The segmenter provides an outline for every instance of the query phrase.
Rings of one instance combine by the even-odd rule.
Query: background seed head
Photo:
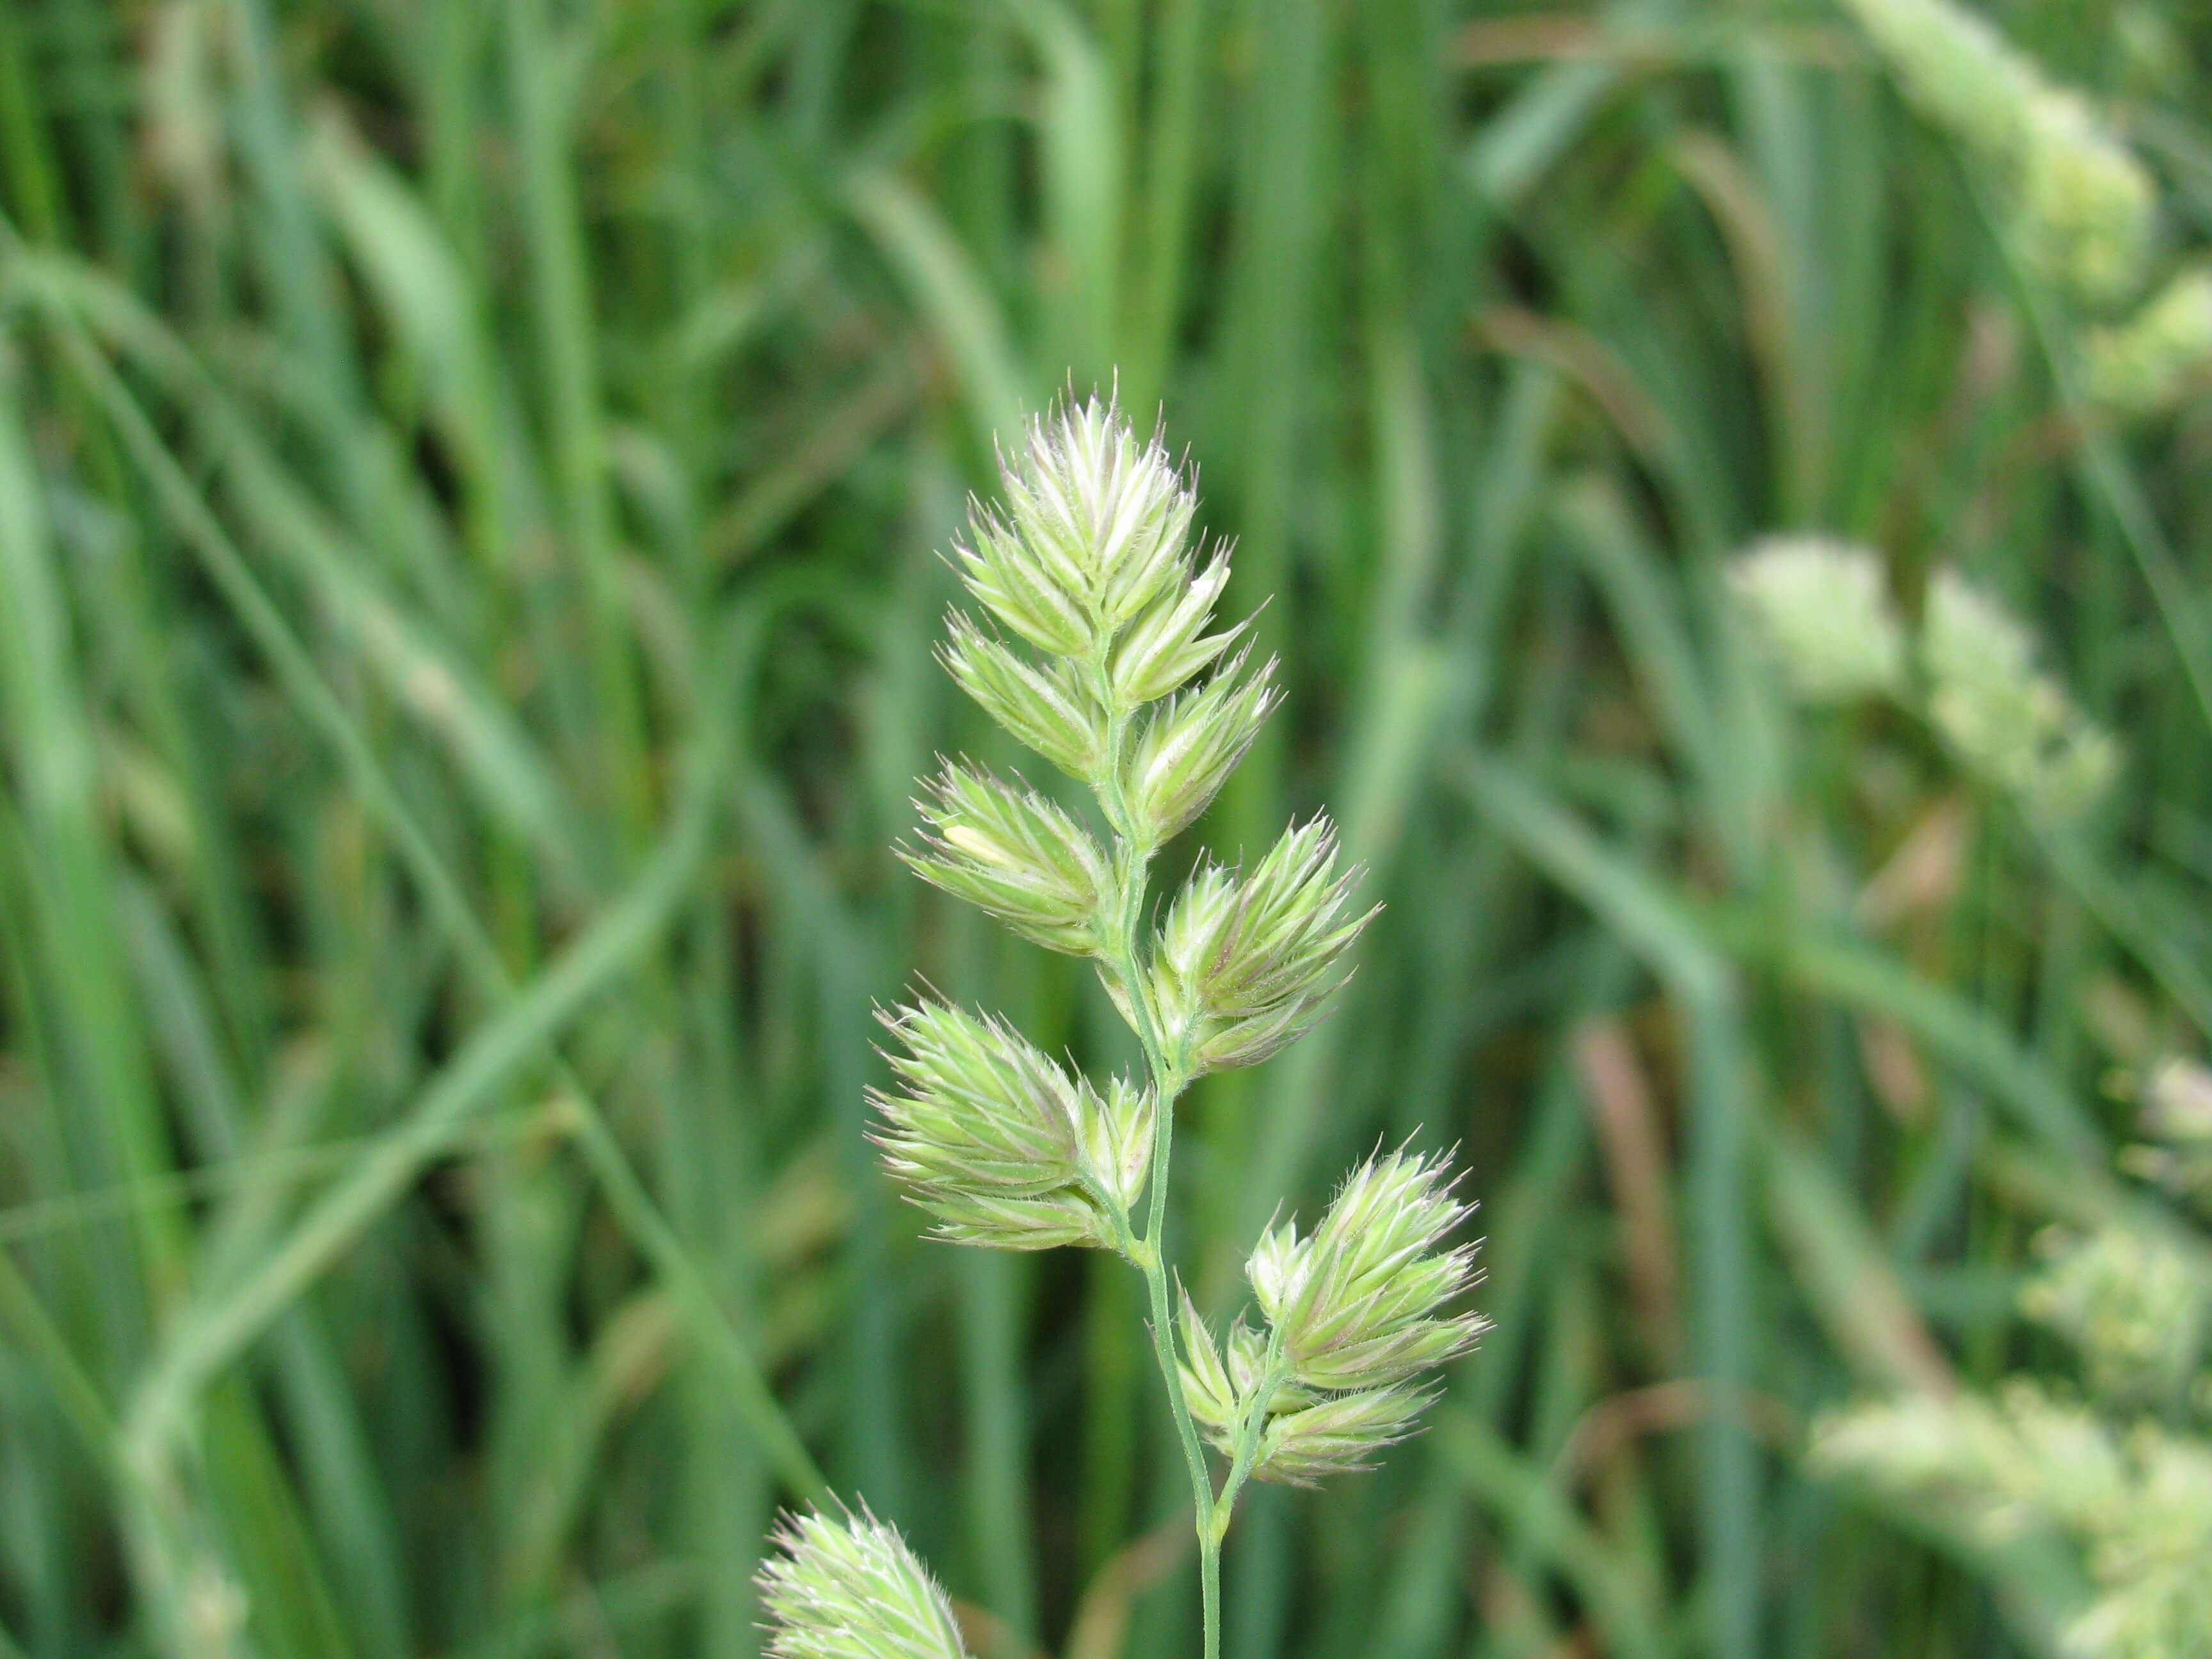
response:
[[[2181,271],[2125,322],[2090,330],[2083,345],[2088,390],[2106,407],[2130,415],[2148,415],[2166,409],[2190,393],[2212,386],[2212,264],[2198,264]]]
[[[1112,1247],[1119,1235],[1101,1195],[1117,1197],[1141,1189],[1150,1142],[1150,1097],[1116,1085],[1106,1100],[1000,1022],[929,1002],[884,1017],[902,1048],[888,1054],[898,1086],[869,1094],[883,1121],[875,1136],[890,1170],[939,1221],[942,1237],[997,1248],[1033,1249],[1070,1244]]]
[[[2014,154],[2024,141],[2028,120],[2028,102],[2040,79],[2036,70],[1985,19],[1948,0],[1847,0],[1851,9],[1895,70],[1908,96],[1934,120],[1953,130],[1988,154]]]
[[[1858,1405],[1823,1417],[1814,1427],[1809,1458],[1815,1468],[1851,1479],[1910,1510],[1917,1524],[1936,1524],[1986,1545],[2002,1545],[2027,1534],[2056,1533],[2070,1540],[2088,1574],[2086,1593],[2068,1589],[2064,1599],[2077,1604],[2063,1632],[2062,1652],[2126,1659],[2169,1659],[2204,1651],[2204,1633],[2212,1628],[2212,1581],[2203,1565],[2212,1553],[2212,1443],[2147,1420],[2122,1431],[2086,1406],[2017,1378],[1994,1395],[1917,1395]]]
[[[931,828],[922,836],[925,850],[897,849],[901,859],[926,881],[987,911],[1034,943],[1071,954],[1090,954],[1099,945],[1096,923],[1109,877],[1105,854],[1067,812],[1030,791],[1016,789],[987,773],[948,763],[916,805]]]
[[[2126,1224],[2111,1224],[2079,1237],[2055,1232],[2041,1241],[2046,1263],[2021,1287],[2021,1311],[2069,1339],[2078,1350],[2094,1392],[2106,1401],[2142,1406],[2169,1398],[2197,1360],[2203,1336],[2212,1319],[2212,1282],[2185,1250]]]
[[[2140,161],[2075,93],[2046,86],[2030,100],[2027,139],[2021,158],[2015,221],[2025,258],[2045,275],[2087,301],[2105,301],[2123,296],[2136,284],[2152,240],[2156,209],[2156,187]]]
[[[2079,94],[2050,83],[2033,60],[2016,51],[1983,18],[1948,0],[1847,0],[1911,97],[1931,118],[1966,139],[2002,174],[2010,192],[2012,229],[2027,263],[2077,296],[2094,303],[2120,298],[2137,280],[2155,228],[2156,189],[2138,158]]]
[[[1948,568],[1937,571],[1929,582],[1920,646],[1929,688],[1929,714],[1936,727],[1965,765],[2014,794],[2026,810],[2057,818],[2083,811],[2102,793],[2118,768],[2119,750],[2111,737],[2080,712],[2057,682],[2034,670],[2033,635],[2008,613]]]
[[[1443,1162],[1401,1152],[1368,1160],[1347,1179],[1310,1239],[1279,1241],[1270,1247],[1278,1261],[1261,1271],[1281,1286],[1279,1325],[1293,1379],[1317,1389],[1354,1390],[1392,1387],[1470,1349],[1486,1324],[1479,1315],[1443,1311],[1476,1282],[1475,1246],[1443,1247],[1444,1239],[1472,1211],[1453,1199]]]
[[[785,1516],[757,1580],[770,1632],[765,1650],[769,1659],[968,1659],[948,1599],[894,1528],[878,1520],[864,1508],[859,1516],[793,1515]]]
[[[1729,586],[1747,613],[1766,650],[1797,697],[1816,702],[1898,691],[1903,685],[1906,657],[1904,630],[1889,599],[1887,578],[1879,555],[1870,549],[1820,535],[1770,537],[1753,545],[1729,572]]]

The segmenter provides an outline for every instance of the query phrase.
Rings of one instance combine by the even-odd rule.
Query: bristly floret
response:
[[[1250,627],[1249,618],[1215,633],[1206,633],[1230,574],[1227,550],[1218,545],[1206,567],[1193,573],[1187,561],[1179,566],[1178,575],[1117,638],[1111,654],[1110,683],[1115,700],[1124,708],[1137,708],[1171,694],[1214,662]]]
[[[1158,848],[1194,822],[1206,808],[1248,750],[1282,696],[1273,682],[1276,659],[1271,658],[1247,674],[1248,648],[1201,684],[1184,690],[1153,708],[1124,766],[1122,781],[1139,845],[1146,852]]]
[[[1164,922],[1153,972],[1159,1002],[1170,1030],[1188,1033],[1196,1064],[1206,1069],[1258,1063],[1310,1029],[1335,984],[1331,970],[1377,910],[1348,915],[1346,902],[1362,872],[1357,866],[1338,872],[1335,828],[1324,815],[1292,827],[1246,877],[1209,865],[1194,874]]]
[[[898,856],[923,879],[994,915],[1024,938],[1051,949],[1077,955],[1092,954],[1101,946],[1097,921],[1110,877],[1106,855],[1090,835],[1065,811],[1031,791],[1016,789],[986,772],[947,762],[916,805],[932,829],[921,836],[926,850],[897,849]]]
[[[1319,1389],[1363,1389],[1395,1385],[1455,1358],[1473,1346],[1486,1325],[1480,1315],[1440,1311],[1476,1283],[1475,1244],[1443,1249],[1443,1242],[1472,1212],[1454,1199],[1443,1160],[1401,1151],[1369,1160],[1349,1176],[1310,1239],[1290,1237],[1255,1256],[1255,1289],[1264,1308],[1273,1302],[1293,1379]]]
[[[1399,1386],[1328,1395],[1296,1410],[1271,1415],[1252,1471],[1256,1478],[1291,1486],[1312,1486],[1328,1475],[1372,1469],[1381,1451],[1418,1433],[1419,1415],[1437,1396],[1433,1389]]]
[[[955,610],[947,617],[949,639],[939,650],[939,659],[954,681],[1005,730],[1076,780],[1096,784],[1104,770],[1109,717],[1073,662],[1061,659],[1037,664],[983,633],[969,618]]]
[[[969,1659],[949,1600],[892,1526],[879,1521],[864,1506],[858,1516],[831,1516],[819,1512],[784,1516],[756,1580],[768,1621],[767,1659]]]
[[[1151,1155],[1151,1095],[1115,1079],[1105,1098],[1000,1022],[931,1001],[881,1016],[902,1047],[887,1054],[899,1086],[869,1093],[883,1122],[874,1137],[890,1171],[939,1222],[939,1235],[954,1241],[1018,1249],[1047,1249],[1064,1244],[1116,1248],[1121,1239],[1115,1218],[1141,1193]]]

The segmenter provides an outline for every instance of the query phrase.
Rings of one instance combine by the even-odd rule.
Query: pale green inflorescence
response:
[[[1145,1051],[1146,1078],[1093,1086],[1000,1021],[928,1000],[885,1014],[893,1084],[870,1094],[886,1165],[949,1240],[1007,1249],[1083,1246],[1115,1249],[1146,1276],[1154,1345],[1192,1476],[1200,1539],[1207,1659],[1218,1656],[1218,1550],[1242,1482],[1252,1477],[1302,1482],[1363,1465],[1410,1431],[1431,1394],[1422,1378],[1474,1345],[1484,1322],[1450,1307],[1474,1283],[1474,1248],[1446,1242],[1467,1216],[1440,1162],[1402,1152],[1371,1159],[1352,1176],[1310,1239],[1285,1224],[1262,1238],[1250,1272],[1268,1334],[1237,1324],[1224,1355],[1187,1300],[1176,1321],[1163,1241],[1175,1097],[1199,1075],[1267,1059],[1310,1029],[1341,981],[1340,960],[1367,923],[1326,817],[1293,826],[1249,870],[1204,862],[1145,939],[1147,867],[1158,848],[1202,815],[1279,701],[1271,660],[1253,666],[1244,623],[1217,627],[1213,613],[1230,575],[1226,550],[1197,545],[1191,483],[1156,441],[1140,444],[1113,404],[1093,398],[1039,420],[1004,465],[1003,507],[977,507],[952,562],[987,620],[954,611],[941,657],[951,675],[995,721],[1095,794],[1104,835],[1035,788],[949,761],[916,802],[925,826],[901,855],[921,877],[1045,947],[1091,959]],[[956,1642],[935,1592],[888,1528],[814,1517],[793,1524],[784,1559],[763,1573],[781,1656],[951,1653],[912,1643]],[[904,1646],[878,1644],[855,1593],[872,1576],[884,1582]],[[1205,1466],[1199,1422],[1231,1463],[1218,1492]]]
[[[2090,330],[2083,345],[2088,392],[2103,405],[2126,415],[2157,414],[2190,394],[2212,386],[2212,264],[2197,264],[2178,273],[2132,316],[2122,322]]]
[[[1931,118],[1986,152],[2002,155],[2017,152],[2027,142],[2028,106],[2041,80],[2034,68],[1984,17],[1946,0],[1847,0],[1848,6],[1890,63],[1908,95]]]
[[[2019,159],[2014,228],[2027,263],[2087,301],[2103,303],[2124,297],[2138,284],[2153,240],[2157,201],[2154,185],[2142,164],[2076,93],[2044,87],[2030,100],[2027,143]]]
[[[2013,227],[2024,257],[2034,268],[2086,301],[2102,303],[2123,297],[2137,281],[2154,237],[2156,188],[2142,164],[2077,93],[2050,84],[2037,66],[1981,17],[1949,0],[1845,0],[1913,101],[1935,122],[1952,131],[1998,169],[2009,194]]]
[[[1768,651],[1798,698],[1820,703],[1902,690],[1906,655],[1903,628],[1891,602],[1880,556],[1870,548],[1826,536],[1808,534],[1769,537],[1752,545],[1729,572],[1729,586],[1750,615]]]
[[[2060,817],[2084,810],[2101,794],[2118,769],[2118,750],[2112,737],[2080,712],[2057,681],[2035,670],[2033,637],[2019,621],[1948,568],[1929,580],[1920,645],[1931,720],[1964,763],[2000,786],[2014,793],[2030,811]]]
[[[969,1659],[948,1600],[896,1531],[865,1510],[842,1517],[817,1513],[787,1516],[757,1577],[762,1605],[772,1624],[764,1652],[769,1659]]]

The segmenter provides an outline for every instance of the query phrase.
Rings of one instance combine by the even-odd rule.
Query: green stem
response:
[[[1237,1498],[1253,1468],[1266,1426],[1270,1402],[1288,1378],[1288,1366],[1283,1357],[1283,1337],[1279,1327],[1272,1329],[1261,1381],[1246,1401],[1235,1443],[1231,1469],[1216,1502],[1213,1521],[1216,1550],[1226,1535]]]
[[[1146,886],[1150,847],[1136,835],[1122,782],[1122,760],[1128,723],[1127,714],[1116,714],[1111,720],[1101,801],[1117,840],[1118,914],[1112,918],[1107,960],[1125,987],[1130,1023],[1143,1049],[1154,1094],[1154,1121],[1146,1231],[1135,1259],[1146,1279],[1150,1300],[1152,1346],[1190,1477],[1200,1557],[1205,1659],[1220,1659],[1219,1539],[1213,1522],[1214,1501],[1210,1473],[1181,1384],[1164,1249],[1175,1103],[1187,1079],[1166,1054],[1148,981],[1140,972],[1136,939]],[[1103,661],[1092,665],[1103,702],[1114,707]]]

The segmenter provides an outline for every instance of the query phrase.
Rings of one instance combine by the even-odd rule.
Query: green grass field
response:
[[[2128,144],[2157,186],[2154,240],[2135,288],[2082,301],[2021,246],[2002,174],[1899,84],[1850,11],[1815,0],[1623,0],[1547,9],[1480,0],[0,0],[0,1656],[358,1659],[758,1655],[752,1576],[775,1510],[833,1489],[897,1522],[962,1603],[978,1659],[1196,1654],[1189,1498],[1128,1273],[1091,1255],[992,1255],[929,1243],[865,1141],[877,1005],[926,981],[1103,1070],[1134,1050],[1096,983],[912,881],[890,856],[937,752],[1021,764],[932,659],[957,581],[939,557],[1024,415],[1104,385],[1200,467],[1203,523],[1238,544],[1231,601],[1282,660],[1287,703],[1196,836],[1231,859],[1325,805],[1382,902],[1336,1018],[1271,1066],[1207,1079],[1181,1108],[1173,1248],[1202,1304],[1232,1311],[1244,1254],[1285,1193],[1303,1217],[1376,1144],[1460,1148],[1485,1235],[1486,1340],[1377,1473],[1250,1498],[1225,1563],[1231,1659],[2058,1655],[2041,1556],[1993,1552],[1803,1462],[1808,1425],[1845,1400],[2069,1364],[2013,1302],[2051,1222],[2186,1214],[2118,1166],[2145,1075],[2212,1035],[2212,378],[2127,416],[2094,398],[2083,351],[2212,239],[2212,16],[2149,0],[2013,0],[1984,14]],[[1898,706],[1796,707],[1729,592],[1729,562],[1759,536],[1802,530],[1878,547],[1907,617],[1949,567],[2034,629],[2037,665],[2118,743],[2113,782],[2084,813],[2035,812]]]

